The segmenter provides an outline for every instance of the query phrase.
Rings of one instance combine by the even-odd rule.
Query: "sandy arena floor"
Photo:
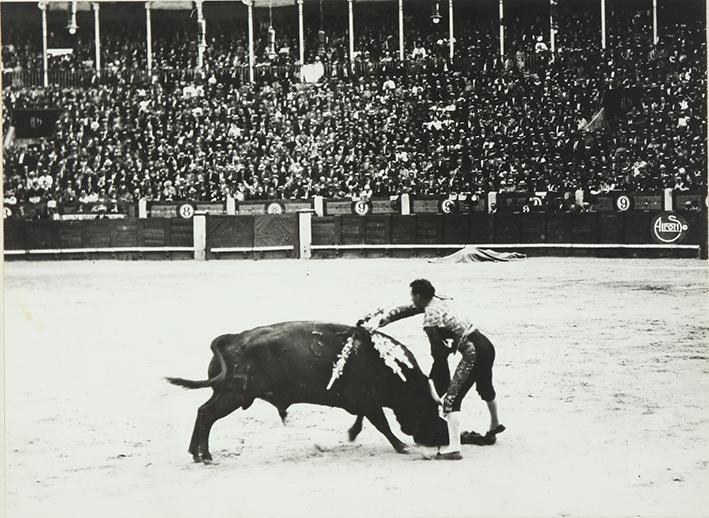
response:
[[[54,262],[5,264],[8,518],[70,517],[346,517],[581,516],[706,516],[709,511],[709,313],[708,264],[694,260],[623,260],[541,258],[507,264],[433,265],[422,259],[392,260],[165,262]],[[374,307],[408,301],[408,281],[423,275],[465,307],[497,346],[496,383],[502,420],[509,428],[492,447],[465,446],[463,462],[423,461],[418,454],[399,456],[368,422],[356,443],[346,442],[346,430],[354,419],[342,410],[303,405],[291,407],[288,426],[283,427],[275,409],[262,402],[216,423],[210,443],[217,465],[195,465],[186,451],[197,407],[209,397],[210,390],[184,391],[161,380],[166,375],[202,379],[210,359],[209,343],[214,336],[281,320],[312,319],[351,323]],[[393,324],[387,331],[411,347],[425,370],[431,366],[420,317]],[[463,428],[481,430],[487,426],[485,406],[472,391],[463,407]]]

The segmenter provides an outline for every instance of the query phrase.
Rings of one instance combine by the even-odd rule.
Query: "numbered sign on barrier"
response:
[[[195,212],[194,206],[189,203],[182,203],[178,208],[178,212],[179,216],[185,219],[189,219],[193,217]]]
[[[361,200],[352,203],[352,212],[360,216],[364,216],[370,213],[372,209],[372,204],[369,202]]]
[[[457,204],[456,200],[448,199],[443,199],[440,203],[440,211],[444,214],[452,214],[457,212]]]
[[[620,194],[616,199],[615,205],[618,211],[623,212],[630,210],[632,207],[632,200],[629,196],[625,194]]]

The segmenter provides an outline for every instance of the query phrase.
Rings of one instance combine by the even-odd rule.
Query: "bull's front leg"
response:
[[[363,415],[358,415],[355,422],[348,431],[349,442],[353,442],[362,430],[363,419]]]
[[[392,431],[387,420],[382,408],[381,407],[368,411],[365,415],[367,418],[375,427],[379,431],[386,437],[397,452],[405,454],[409,453],[408,446],[396,437]]]

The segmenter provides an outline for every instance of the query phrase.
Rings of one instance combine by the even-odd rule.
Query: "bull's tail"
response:
[[[166,377],[165,380],[172,384],[188,389],[195,389],[211,387],[213,384],[213,380],[211,379],[197,381],[180,378]]]
[[[219,363],[220,370],[218,374],[206,380],[201,380],[197,381],[173,377],[168,377],[164,378],[170,383],[187,389],[198,389],[202,388],[213,387],[225,379],[227,374],[227,368],[226,361],[220,349],[220,339],[218,338],[211,343],[211,349],[215,357]]]

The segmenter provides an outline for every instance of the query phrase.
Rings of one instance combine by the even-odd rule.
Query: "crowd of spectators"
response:
[[[24,107],[59,107],[61,111],[55,136],[27,146],[14,146],[4,150],[4,189],[7,202],[78,204],[132,202],[141,197],[150,200],[196,200],[306,198],[319,194],[328,197],[353,198],[407,193],[429,196],[492,191],[560,192],[584,189],[593,193],[612,190],[655,191],[661,189],[702,190],[706,168],[706,93],[703,24],[699,21],[664,26],[661,40],[653,46],[646,12],[609,20],[609,51],[601,52],[596,15],[579,13],[561,4],[558,11],[559,27],[557,43],[563,50],[551,61],[548,44],[548,14],[530,15],[509,18],[507,57],[498,58],[495,20],[485,19],[457,32],[456,49],[468,59],[466,67],[445,66],[429,58],[448,53],[444,30],[438,34],[412,19],[407,28],[407,59],[419,66],[405,67],[397,61],[398,38],[386,31],[392,24],[385,16],[363,26],[357,41],[358,59],[391,64],[368,75],[328,76],[313,86],[288,78],[251,84],[223,80],[217,70],[244,63],[246,42],[238,35],[229,39],[226,31],[212,30],[205,73],[189,81],[116,81],[79,88],[5,88],[3,127],[8,128],[12,110]],[[154,40],[157,65],[178,69],[194,66],[192,46],[173,28]],[[128,27],[122,33],[129,43],[105,43],[106,61],[122,71],[145,66],[137,29]],[[325,62],[345,61],[347,48],[346,29],[332,23],[324,41],[317,31],[308,32],[309,48]],[[631,110],[612,119],[600,109],[607,88],[624,89],[641,87],[641,101]],[[292,35],[284,31],[276,46],[297,54]],[[19,44],[6,53],[20,63]],[[538,56],[531,70],[526,55]],[[264,40],[260,40],[259,57],[264,57]]]

